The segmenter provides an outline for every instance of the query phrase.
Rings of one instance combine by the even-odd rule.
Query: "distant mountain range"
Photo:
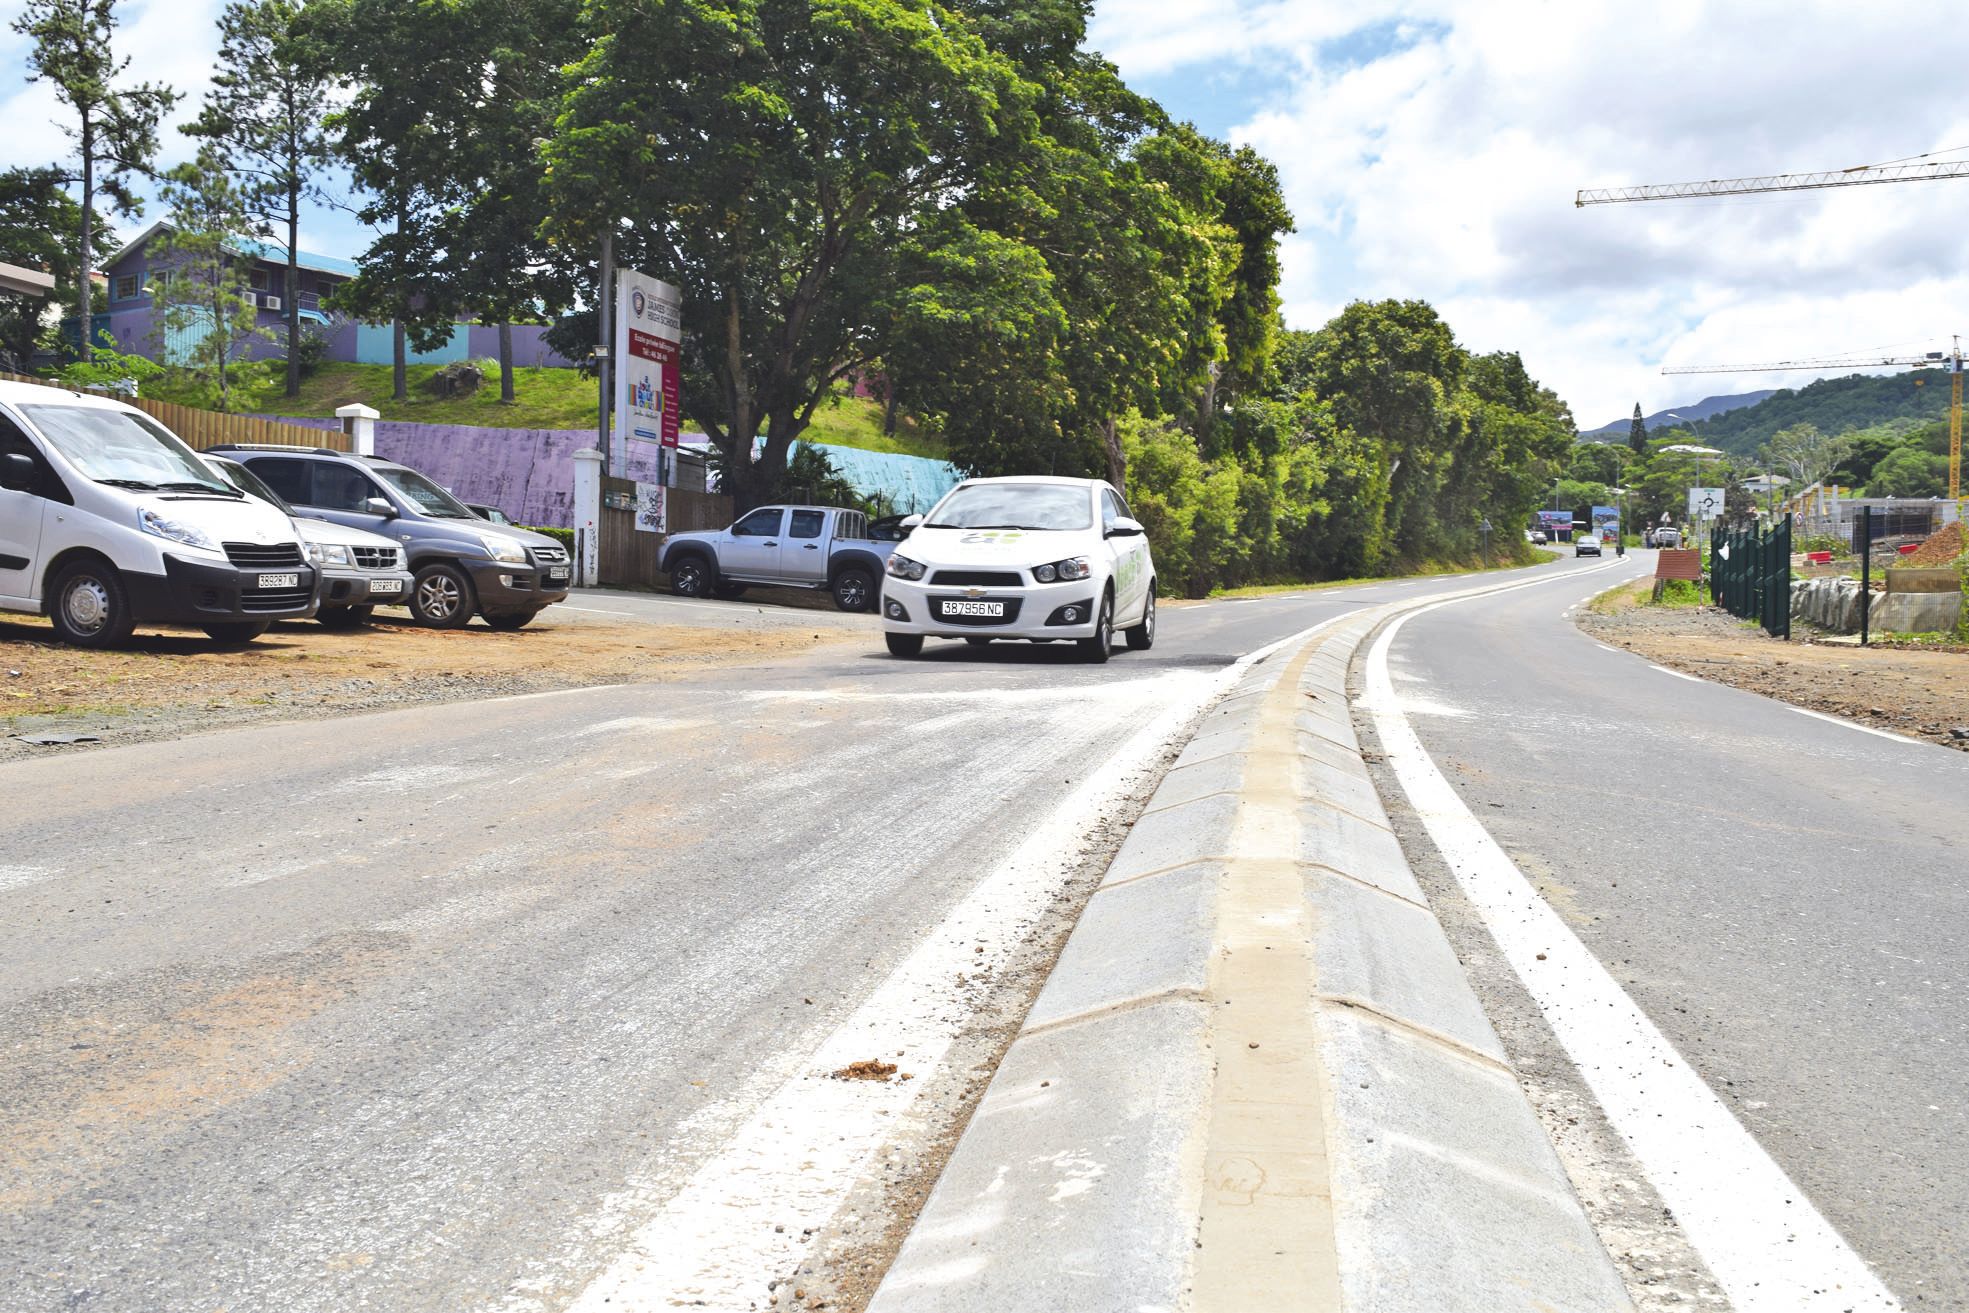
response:
[[[1753,406],[1775,395],[1776,389],[1767,389],[1740,394],[1708,397],[1689,405],[1675,407],[1644,416],[1644,422],[1651,435],[1661,429],[1679,427],[1711,418],[1727,411]],[[1631,428],[1631,415],[1594,429],[1580,431],[1581,439],[1625,440]]]

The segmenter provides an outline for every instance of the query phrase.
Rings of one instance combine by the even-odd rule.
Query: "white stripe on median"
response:
[[[1731,1300],[1737,1313],[1883,1313],[1900,1307],[1893,1296],[1543,898],[1465,805],[1430,757],[1404,714],[1387,665],[1391,645],[1405,621],[1451,602],[1426,605],[1391,622],[1369,653],[1363,706],[1373,714],[1382,749],[1443,858],[1610,1120]]]

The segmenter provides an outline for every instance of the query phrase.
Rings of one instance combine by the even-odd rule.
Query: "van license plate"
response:
[[[278,574],[262,574],[258,576],[257,587],[262,590],[273,589],[291,589],[299,586],[299,576],[295,573],[282,573]]]
[[[369,590],[372,595],[397,594],[401,592],[401,580],[391,579],[385,580],[371,580]]]
[[[941,615],[946,616],[964,616],[1001,618],[1004,614],[1004,603],[1000,601],[947,600],[941,603]]]

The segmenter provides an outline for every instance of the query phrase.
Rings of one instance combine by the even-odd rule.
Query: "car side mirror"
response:
[[[924,516],[920,514],[911,514],[900,520],[898,527],[905,532],[913,531],[913,529],[920,526],[924,521]]]
[[[1125,517],[1117,517],[1106,530],[1104,538],[1142,536],[1145,532],[1144,526],[1138,521]]]
[[[31,458],[21,453],[9,453],[0,458],[0,487],[17,491],[29,491],[34,487],[35,465]]]
[[[387,519],[397,518],[398,513],[395,507],[386,499],[378,497],[371,497],[362,503],[363,512],[380,516]]]

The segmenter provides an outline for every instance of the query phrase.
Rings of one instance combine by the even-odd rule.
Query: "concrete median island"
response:
[[[1403,855],[1360,755],[1345,688],[1351,656],[1388,611],[1360,612],[1259,663],[1205,718],[1112,863],[871,1306],[873,1313],[976,1313],[1019,1306],[1076,1312],[1289,1308],[1490,1313],[1629,1309],[1629,1300]]]

